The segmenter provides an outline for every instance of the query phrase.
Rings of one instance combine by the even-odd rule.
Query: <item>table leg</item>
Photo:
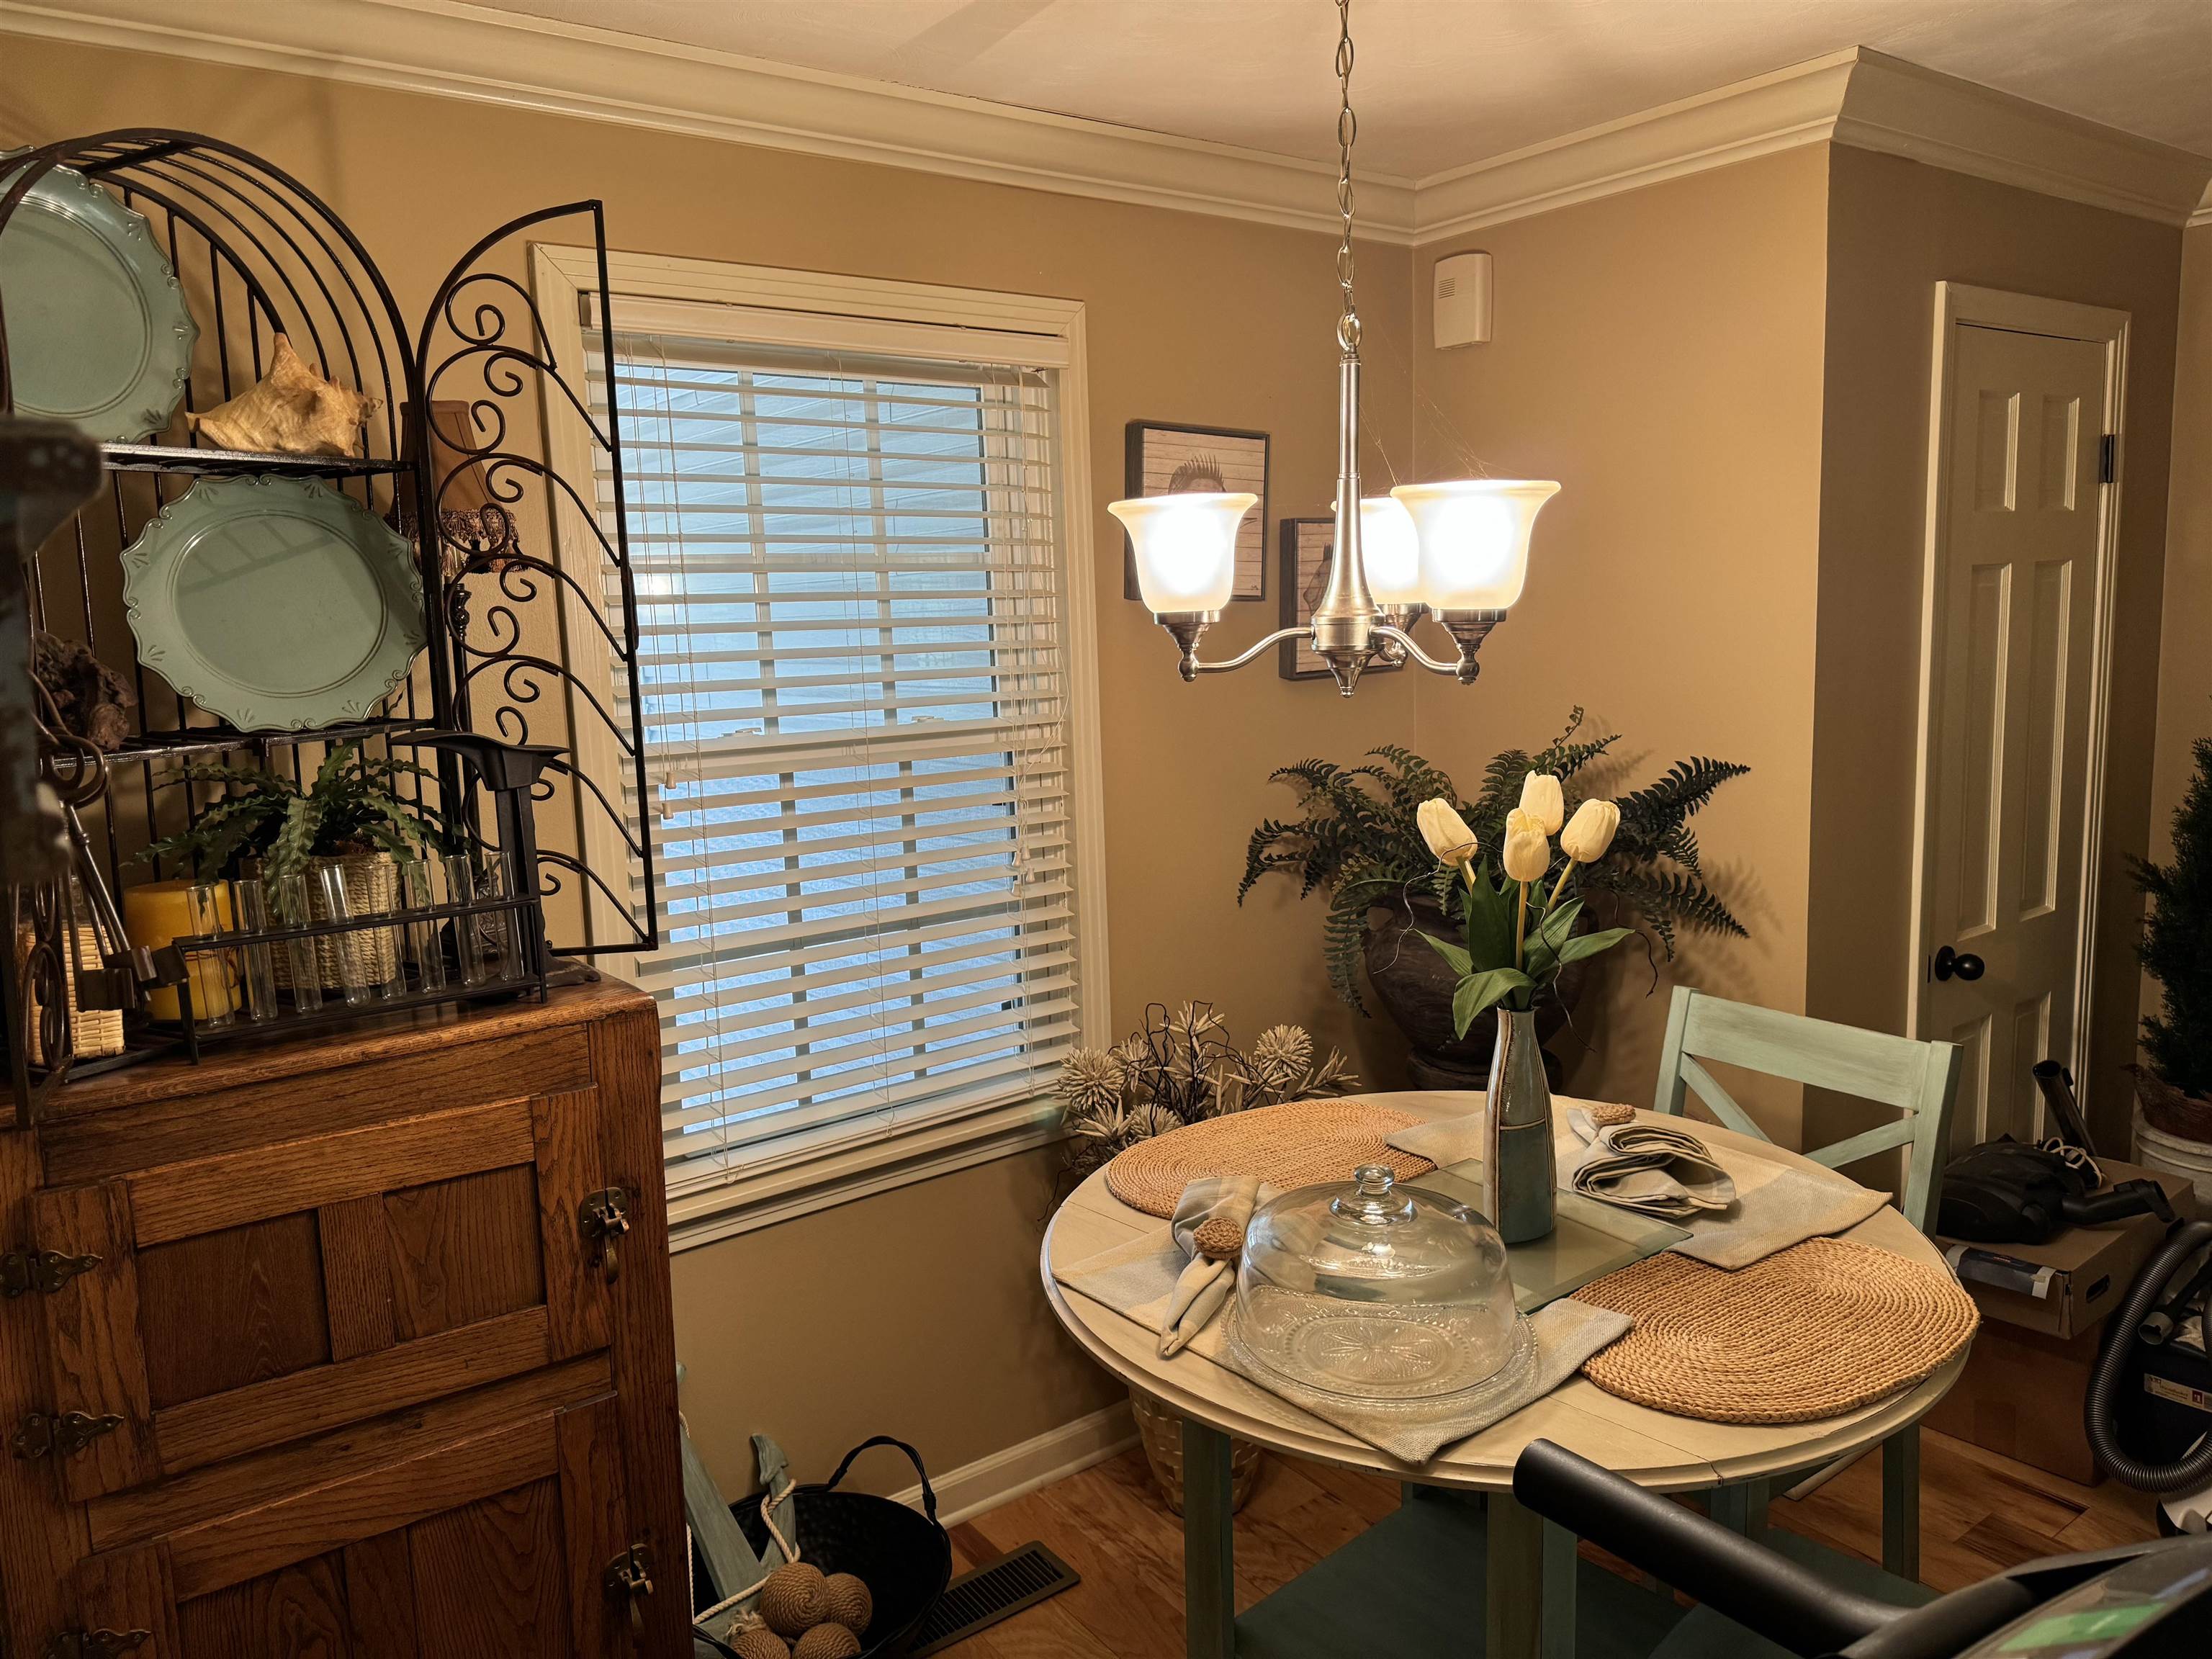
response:
[[[1768,1487],[1762,1480],[1713,1489],[1707,1498],[1711,1519],[1755,1541],[1767,1523]]]
[[[1233,1659],[1236,1647],[1235,1628],[1231,1446],[1228,1436],[1187,1418],[1182,1423],[1187,1659]]]
[[[1577,1659],[1577,1539],[1575,1534],[1554,1522],[1544,1521],[1541,1555],[1541,1650],[1543,1659]]]
[[[1920,1576],[1920,1440],[1917,1424],[1899,1431],[1883,1442],[1883,1565],[1887,1571],[1908,1581],[1917,1582]]]
[[[1541,1518],[1507,1492],[1487,1496],[1487,1559],[1485,1587],[1485,1659],[1545,1659],[1545,1618],[1551,1598],[1547,1578],[1547,1528]]]

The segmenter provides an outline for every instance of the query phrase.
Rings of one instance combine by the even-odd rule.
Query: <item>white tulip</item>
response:
[[[1519,805],[1521,811],[1529,816],[1547,836],[1559,833],[1565,818],[1562,783],[1558,775],[1531,771],[1525,778]]]
[[[1575,863],[1590,864],[1603,857],[1612,843],[1620,822],[1620,810],[1613,801],[1592,798],[1582,803],[1561,835],[1561,848]]]
[[[1508,815],[1501,860],[1507,878],[1523,884],[1540,880],[1547,871],[1552,858],[1549,840],[1540,820],[1523,809],[1516,809]]]
[[[1440,862],[1464,869],[1470,865],[1480,851],[1475,836],[1447,799],[1437,798],[1422,802],[1417,809],[1417,825],[1426,844]]]

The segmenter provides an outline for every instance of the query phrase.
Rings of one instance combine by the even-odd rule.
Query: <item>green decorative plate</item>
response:
[[[177,276],[154,240],[148,221],[79,173],[56,167],[36,181],[0,233],[0,295],[4,295],[6,340],[16,412],[69,422],[95,441],[138,441],[166,428],[185,388],[198,331]],[[0,157],[0,191],[15,174]]]
[[[425,640],[421,582],[410,544],[356,500],[313,482],[270,477],[204,478],[149,523],[123,556],[125,601],[140,659],[182,696],[241,730],[302,730],[362,720],[401,683]]]

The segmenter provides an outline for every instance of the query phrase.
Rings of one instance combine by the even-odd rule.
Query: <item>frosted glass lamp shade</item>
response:
[[[1127,499],[1109,503],[1108,510],[1125,526],[1132,541],[1140,593],[1150,610],[1159,614],[1220,611],[1231,599],[1234,586],[1237,543],[1240,522],[1259,499],[1255,494],[1199,492]]]
[[[1561,488],[1555,481],[1463,480],[1398,486],[1390,493],[1409,513],[1419,538],[1419,598],[1438,611],[1505,610],[1519,599],[1525,580],[1531,531],[1539,509]]]
[[[1414,522],[1405,506],[1389,495],[1361,499],[1362,545],[1365,572],[1371,593],[1377,605],[1388,607],[1409,606],[1424,602],[1419,563],[1419,538]]]

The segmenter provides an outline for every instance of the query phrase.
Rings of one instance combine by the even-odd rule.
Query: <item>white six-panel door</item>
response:
[[[1948,323],[1938,449],[1940,533],[1933,536],[1916,997],[1918,1034],[1958,1041],[1966,1051],[1952,1139],[1954,1150],[2004,1133],[2031,1139],[2039,1121],[2030,1066],[2049,1056],[2080,1073],[2087,838],[2093,821],[2106,489],[2099,474],[2118,342],[1978,325],[1954,316]]]

